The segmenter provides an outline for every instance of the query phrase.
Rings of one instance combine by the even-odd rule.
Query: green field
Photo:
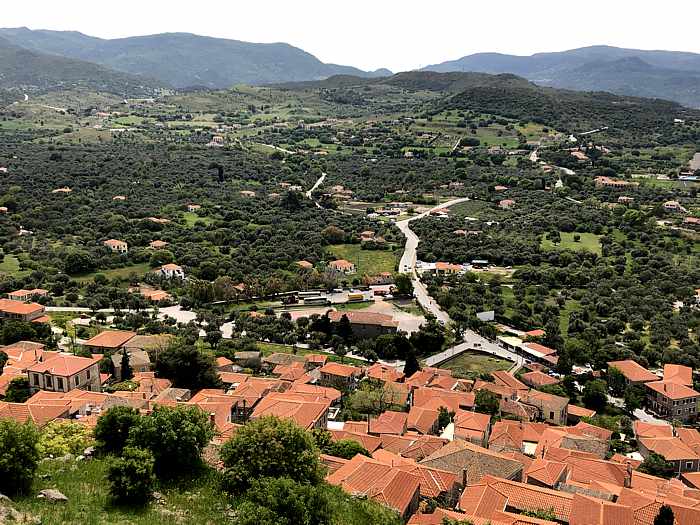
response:
[[[13,277],[22,277],[29,274],[31,272],[27,270],[20,270],[20,263],[18,258],[12,255],[5,255],[4,259],[0,264],[0,274],[4,273],[9,275]]]
[[[490,373],[500,370],[508,370],[514,364],[510,361],[482,353],[474,352],[465,352],[447,361],[439,366],[439,368],[451,370],[455,376],[467,376],[472,377],[477,376],[483,373]]]
[[[358,276],[366,275],[375,275],[384,272],[394,272],[401,251],[379,250],[362,250],[360,244],[329,245],[327,252],[331,254],[338,259],[345,259],[355,264]]]
[[[274,343],[260,342],[256,342],[256,345],[261,352],[263,356],[268,356],[275,353],[292,353],[293,347],[288,345]],[[351,365],[363,366],[367,365],[368,362],[346,357],[341,358],[338,356],[330,354],[325,354],[328,355],[328,360],[334,362],[340,362]],[[296,347],[296,355],[303,356],[308,354],[323,353],[316,350]]]
[[[558,244],[553,243],[547,238],[547,234],[544,234],[541,241],[541,247],[543,251],[562,250],[567,249],[573,251],[588,251],[596,254],[601,255],[600,236],[590,233],[572,233],[560,232],[561,242]],[[579,235],[580,239],[578,242],[574,241],[574,235]]]
[[[203,222],[206,226],[212,223],[212,219],[208,217],[202,217],[197,214],[193,212],[185,212],[183,215],[184,220],[187,227],[192,228],[198,221]]]
[[[97,274],[103,274],[109,279],[116,279],[114,278],[124,279],[128,278],[131,273],[135,273],[138,277],[151,271],[150,265],[146,263],[137,264],[121,268],[103,270],[75,277],[78,282],[85,282],[93,280]]]

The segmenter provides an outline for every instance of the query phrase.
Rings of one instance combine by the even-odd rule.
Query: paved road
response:
[[[320,177],[312,187],[311,189],[306,192],[306,197],[311,200],[313,201],[317,208],[322,208],[322,207],[318,202],[313,199],[313,193],[317,188],[321,186],[325,179],[327,174],[326,173],[322,173]]]
[[[445,324],[450,322],[450,316],[441,309],[437,303],[429,294],[426,287],[418,278],[416,271],[416,250],[420,239],[410,228],[410,221],[421,219],[435,209],[448,207],[470,200],[467,198],[459,198],[437,206],[426,212],[406,220],[397,222],[396,225],[406,237],[406,246],[400,262],[399,271],[410,274],[413,282],[415,296],[420,305],[427,311],[431,312],[438,320]],[[512,361],[521,366],[524,362],[524,358],[499,346],[471,330],[467,330],[464,335],[463,341],[439,354],[430,357],[425,361],[428,366],[439,363],[449,358],[471,349],[477,349]]]

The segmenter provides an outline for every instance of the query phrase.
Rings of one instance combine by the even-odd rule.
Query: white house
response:
[[[184,279],[185,275],[182,267],[175,264],[171,263],[161,266],[157,271],[160,275],[166,278],[177,278]]]

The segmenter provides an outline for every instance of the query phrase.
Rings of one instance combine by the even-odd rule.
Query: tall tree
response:
[[[132,368],[130,364],[130,357],[126,349],[122,349],[121,368],[121,381],[127,381],[133,378],[133,372]]]
[[[654,520],[653,525],[674,525],[675,517],[672,508],[664,503],[660,508],[658,513]]]

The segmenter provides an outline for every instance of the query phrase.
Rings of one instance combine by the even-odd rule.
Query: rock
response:
[[[43,498],[51,502],[67,502],[68,498],[64,494],[59,491],[55,489],[43,489],[37,496],[37,498]]]
[[[83,454],[86,458],[95,456],[94,455],[96,450],[94,446],[89,446],[91,447],[88,447],[84,450]]]

